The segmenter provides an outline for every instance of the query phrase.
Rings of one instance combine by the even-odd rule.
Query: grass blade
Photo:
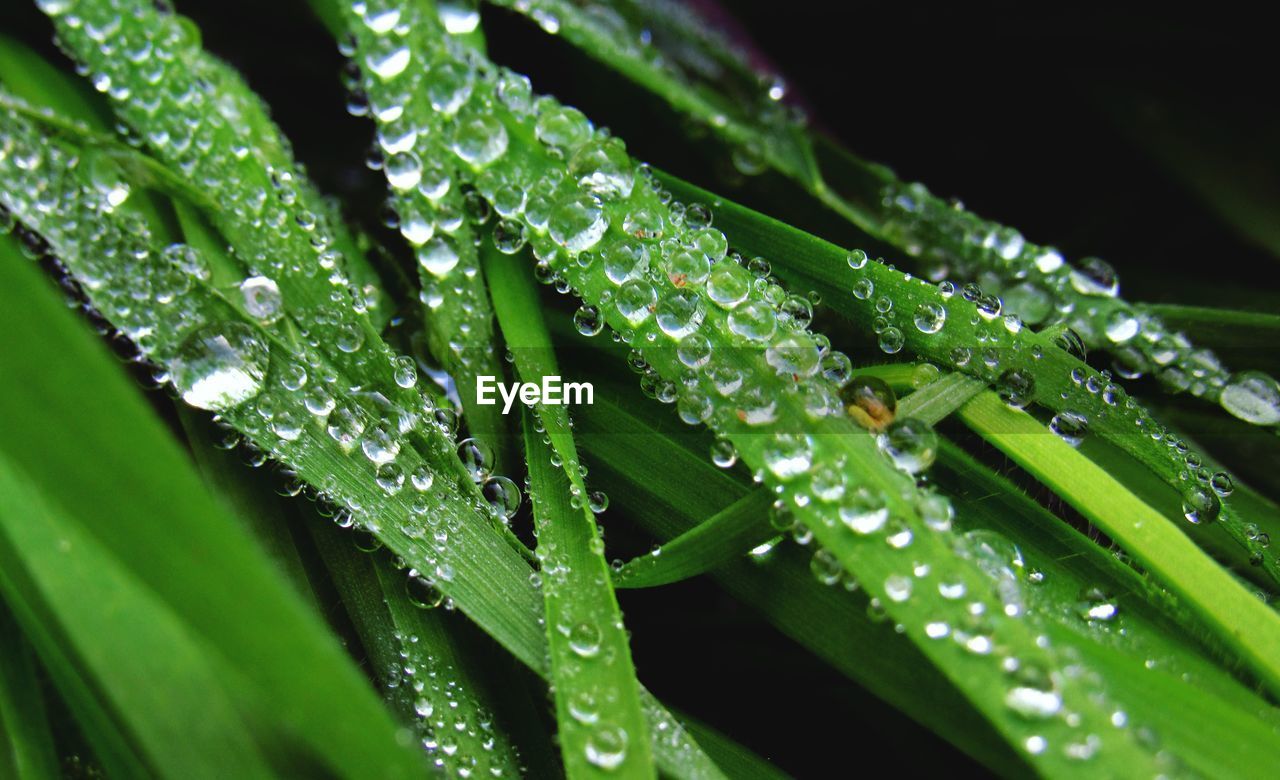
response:
[[[421,582],[412,584],[422,601],[414,602],[409,594],[410,579],[421,579],[397,570],[380,551],[370,553],[357,549],[349,536],[335,528],[312,523],[312,535],[369,656],[373,674],[402,721],[410,726],[434,765],[452,777],[514,777],[520,774],[518,758],[506,734],[500,731],[484,694],[482,670],[455,638],[447,616],[438,608],[443,596]]]
[[[30,478],[32,489],[55,491],[65,512],[85,523],[85,533],[119,560],[122,567],[161,599],[273,703],[275,728],[300,737],[335,766],[367,772],[372,766],[387,774],[412,774],[418,761],[397,742],[391,722],[335,642],[240,527],[208,496],[188,461],[92,335],[67,312],[34,265],[12,250],[12,240],[5,240],[6,283],[0,293],[0,325],[17,346],[0,353],[4,374],[28,378],[24,383],[7,383],[0,395],[0,410],[11,419],[0,446]],[[215,560],[222,575],[217,581],[189,576],[204,569]],[[87,450],[117,466],[109,473],[83,458]],[[164,518],[165,534],[156,534],[156,518]]]
[[[593,519],[579,497],[577,508],[570,501],[571,482],[561,466],[553,464],[552,447],[543,441],[532,412],[525,411],[524,426],[531,498],[538,535],[542,584],[561,749],[567,775],[571,778],[605,777],[614,774],[627,777],[657,777],[649,753],[648,725],[642,712],[628,642]]]
[[[0,581],[6,600],[19,605],[19,620],[31,631],[35,620],[42,623],[37,642],[56,634],[67,644],[74,663],[93,679],[107,708],[122,718],[131,739],[156,773],[196,777],[239,776],[258,777],[270,774],[267,760],[251,736],[218,674],[219,666],[177,616],[122,567],[77,522],[31,487],[40,483],[18,468],[6,453],[0,456],[0,558],[4,563]],[[62,653],[46,648],[50,663],[59,663]],[[96,593],[96,603],[83,599],[86,589]]]
[[[975,376],[1007,393],[1016,391],[1020,404],[1032,402],[1071,419],[1083,419],[1085,432],[1104,438],[1137,459],[1188,502],[1204,503],[1219,521],[1216,525],[1251,557],[1256,557],[1272,580],[1280,582],[1280,559],[1249,534],[1248,521],[1213,485],[1234,483],[1231,474],[1215,472],[1203,453],[1177,446],[1179,436],[1155,419],[1111,378],[1094,370],[1060,344],[1055,333],[1034,333],[1017,322],[1007,325],[997,316],[999,301],[926,283],[736,204],[664,175],[662,181],[679,196],[714,205],[717,220],[741,250],[782,259],[775,270],[798,287],[816,289],[831,308],[860,328],[875,332],[878,300],[891,300],[894,309],[914,319],[922,310],[931,318],[925,330],[912,321],[884,327],[879,337],[881,350],[904,350],[943,367]]]
[[[1161,515],[1135,497],[1108,474],[1025,413],[1005,406],[992,392],[984,393],[970,401],[959,413],[966,424],[1053,489],[1133,555],[1237,653],[1273,694],[1280,691],[1280,617],[1237,583]]]
[[[690,530],[667,542],[649,554],[633,559],[613,574],[614,586],[622,588],[646,588],[674,583],[706,572],[734,559],[743,557],[749,551],[779,534],[768,521],[772,500],[765,491],[752,491]]]
[[[60,775],[59,765],[32,649],[7,608],[0,602],[0,770],[5,776],[23,780],[40,780],[56,778]]]

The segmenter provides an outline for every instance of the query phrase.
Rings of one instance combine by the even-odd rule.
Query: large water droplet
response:
[[[1274,379],[1264,373],[1256,371],[1250,371],[1235,374],[1221,392],[1220,403],[1224,409],[1238,418],[1257,425],[1274,425],[1280,422],[1280,388]]]
[[[935,460],[938,446],[938,438],[936,433],[928,423],[918,418],[908,418],[895,422],[876,438],[881,450],[892,460],[896,467],[911,474],[916,474],[929,468]]]
[[[597,244],[603,236],[609,225],[608,220],[597,199],[588,195],[578,195],[558,204],[548,217],[547,228],[553,240],[574,254],[590,249]]]
[[[207,326],[193,333],[183,342],[170,366],[172,379],[185,402],[198,408],[215,411],[230,409],[255,397],[260,391],[266,376],[269,362],[269,350],[267,344],[253,328],[243,323],[227,322]]]
[[[887,383],[877,377],[866,375],[853,377],[840,391],[840,399],[848,415],[862,427],[875,431],[881,431],[893,421],[896,408],[896,395]]]
[[[605,770],[615,770],[625,761],[628,738],[627,733],[622,727],[611,724],[601,724],[592,732],[587,741],[584,749],[587,760],[593,765]]]

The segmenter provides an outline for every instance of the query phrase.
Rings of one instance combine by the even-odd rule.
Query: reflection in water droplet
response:
[[[226,322],[207,326],[191,334],[179,349],[170,366],[172,379],[184,401],[198,408],[214,411],[228,410],[255,397],[261,390],[268,369],[269,351],[266,343],[252,327],[242,323]]]

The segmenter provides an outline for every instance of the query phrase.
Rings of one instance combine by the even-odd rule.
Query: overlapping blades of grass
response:
[[[121,41],[154,50],[171,48],[162,61],[196,58],[186,66],[209,77],[190,84],[200,97],[192,105],[211,126],[193,125],[214,136],[192,160],[184,143],[170,149],[180,169],[214,172],[242,163],[276,171],[285,191],[273,202],[269,192],[231,175],[228,186],[243,188],[227,201],[250,210],[227,229],[238,263],[250,263],[250,272],[280,271],[283,309],[255,307],[218,285],[227,281],[204,271],[204,261],[185,267],[152,243],[155,230],[127,208],[118,214],[95,188],[87,188],[74,144],[57,143],[12,111],[5,114],[5,130],[20,148],[21,167],[7,153],[0,168],[9,186],[5,205],[48,238],[85,287],[96,306],[151,359],[168,365],[190,338],[235,339],[243,350],[229,357],[250,360],[236,381],[251,380],[254,401],[219,410],[228,423],[351,513],[342,518],[373,531],[526,665],[545,674],[544,638],[537,622],[537,595],[529,581],[529,566],[504,536],[493,533],[492,512],[438,421],[428,420],[435,408],[403,379],[402,364],[381,341],[364,313],[368,296],[352,296],[322,233],[313,242],[306,236],[320,224],[316,212],[292,210],[306,186],[260,159],[285,145],[266,144],[264,153],[241,157],[219,146],[228,121],[206,113],[257,102],[230,82],[205,71],[219,68],[189,48],[190,29],[142,5],[120,18],[104,2],[81,9],[121,34],[104,50],[93,45],[92,25],[67,24],[64,29],[111,73],[98,80],[144,78],[110,57]],[[714,768],[675,720],[645,694],[642,699],[662,766],[679,777],[714,776]],[[291,240],[285,259],[297,265],[252,267],[264,257],[259,248]],[[138,294],[154,296],[157,308],[138,307]],[[209,101],[223,86],[231,90],[224,101]],[[179,116],[192,107],[184,102],[175,108]],[[185,261],[191,247],[176,246]],[[69,213],[83,218],[64,222]],[[52,209],[65,219],[49,218]]]
[[[416,572],[408,577],[394,568],[382,553],[358,550],[349,536],[332,527],[312,524],[312,536],[367,653],[374,676],[402,722],[408,724],[434,765],[452,777],[480,776],[519,777],[521,765],[509,735],[496,723],[483,686],[483,668],[460,646],[440,608],[444,596],[425,583]]]
[[[227,773],[248,777],[267,777],[271,772],[264,744],[256,744],[220,675],[220,665],[176,614],[109,555],[73,518],[32,487],[32,479],[5,455],[0,456],[0,517],[5,537],[0,543],[0,560],[3,564],[0,586],[51,665],[67,664],[91,681],[86,686],[98,689],[99,706],[118,714],[122,738],[137,749],[137,759],[156,773],[211,778]],[[112,752],[99,740],[95,745],[114,773],[132,768],[112,761]],[[97,598],[93,601],[81,598],[90,587]],[[64,695],[75,702],[76,690],[64,688]],[[86,728],[91,742],[100,733]]]
[[[1125,370],[1155,374],[1171,391],[1187,391],[1217,402],[1224,387],[1240,382],[1211,351],[1196,347],[1187,335],[1166,325],[1152,309],[1119,298],[1118,278],[1110,265],[1097,258],[1084,258],[1073,266],[1052,248],[1031,244],[1016,230],[981,218],[929,193],[923,185],[902,183],[886,166],[869,163],[806,129],[801,118],[777,103],[786,94],[782,79],[753,73],[723,37],[710,32],[695,12],[671,13],[667,5],[611,0],[587,8],[558,0],[518,2],[495,0],[495,4],[517,10],[666,102],[730,145],[739,171],[750,175],[771,168],[796,182],[814,198],[872,236],[893,245],[920,262],[922,273],[946,275],[961,284],[981,278],[1005,299],[1005,307],[1032,324],[1066,323],[1076,330],[1089,346],[1112,350]],[[1275,406],[1280,393],[1274,379],[1263,376],[1264,396]],[[1274,426],[1272,413],[1249,421]]]
[[[59,772],[57,755],[33,650],[7,607],[0,603],[0,767],[5,775],[20,780],[34,780],[57,777]]]
[[[5,570],[27,599],[57,600],[57,608],[21,613],[28,635],[41,626],[40,649],[57,680],[54,660],[80,675],[58,638],[79,635],[78,653],[103,653],[93,675],[75,688],[116,682],[122,695],[163,697],[166,687],[149,684],[159,675],[193,698],[185,704],[137,703],[110,712],[168,721],[154,726],[152,747],[184,768],[201,760],[219,765],[209,753],[197,759],[176,730],[196,727],[175,713],[202,711],[195,701],[209,695],[208,734],[215,739],[218,690],[237,705],[270,709],[222,710],[227,739],[236,739],[241,718],[251,718],[260,738],[312,754],[311,762],[354,774],[372,771],[407,777],[420,763],[396,740],[394,727],[348,659],[239,526],[207,494],[180,451],[91,333],[67,312],[35,266],[12,249],[13,239],[4,241],[6,274],[0,320],[15,348],[3,350],[4,374],[26,379],[5,384],[0,403],[9,422],[0,444],[12,471],[23,474],[15,496],[47,516],[47,524],[30,522],[17,508],[5,512],[9,555]],[[113,627],[107,618],[114,609],[140,623],[126,630]],[[250,763],[261,749],[223,746]],[[109,575],[113,596],[86,600],[85,593],[102,593]],[[213,565],[220,571],[217,579],[194,575]],[[69,680],[64,676],[59,684],[70,701]],[[128,671],[121,663],[125,657],[139,659]],[[99,469],[97,459],[114,464],[111,470]]]
[[[1049,667],[1058,667],[1054,648],[1037,645],[1030,622],[1010,619],[1000,608],[984,571],[952,550],[949,538],[924,522],[924,514],[947,512],[945,499],[919,496],[910,479],[878,452],[873,438],[833,411],[836,385],[816,376],[818,347],[799,316],[779,322],[780,289],[752,284],[748,271],[725,261],[719,267],[728,285],[746,294],[707,305],[700,298],[711,264],[723,257],[723,235],[707,227],[703,210],[668,203],[613,138],[606,138],[581,115],[546,97],[531,98],[526,80],[496,67],[439,31],[418,51],[403,30],[442,26],[429,3],[359,4],[352,28],[361,41],[357,54],[384,80],[397,82],[407,94],[439,85],[408,63],[429,62],[432,76],[451,68],[465,88],[460,107],[446,102],[432,108],[455,119],[452,152],[473,171],[479,193],[496,199],[503,184],[530,194],[507,226],[525,234],[544,266],[542,273],[579,294],[587,305],[582,318],[599,329],[606,323],[632,344],[651,384],[664,386],[672,398],[689,367],[675,353],[675,341],[694,334],[720,363],[719,369],[740,379],[714,395],[712,373],[695,371],[687,387],[690,419],[707,420],[770,485],[843,567],[856,572],[888,613],[902,622],[906,632],[1015,744],[1025,745],[1032,760],[1047,767],[1070,761],[1071,746],[1083,731],[1105,722],[1105,700],[1082,679],[1063,678],[1057,691],[1081,717],[1080,721],[1048,720],[1030,725],[1007,708],[998,690],[1009,683],[992,653],[997,647]],[[873,518],[886,514],[864,534],[837,520],[835,487],[823,491],[818,503],[808,491],[811,476],[832,480]],[[947,599],[927,583],[916,586],[899,551],[910,546],[910,557],[929,563],[929,578],[960,583],[973,605]],[[1104,761],[1145,763],[1154,757],[1124,728],[1111,739]],[[616,253],[619,264],[595,262],[596,256]],[[645,278],[651,252],[656,270]],[[796,386],[806,376],[806,394]]]
[[[637,778],[655,775],[626,633],[610,580],[608,567],[565,406],[543,404],[523,415],[523,430],[540,563],[540,583],[546,609],[546,623],[562,753],[569,777],[588,777],[615,770]],[[559,376],[554,350],[543,318],[527,258],[488,247],[482,253],[498,322],[521,381],[541,385],[545,377]]]
[[[1195,452],[1145,410],[1111,378],[1090,368],[1073,352],[1075,341],[1062,333],[1036,332],[999,316],[999,302],[973,290],[958,290],[947,284],[935,286],[828,242],[666,175],[662,180],[679,196],[711,204],[722,227],[742,251],[778,258],[774,271],[795,285],[817,290],[829,307],[861,330],[876,332],[880,349],[891,354],[903,350],[952,370],[968,373],[993,385],[1015,405],[1040,404],[1058,416],[1054,425],[1074,436],[1099,435],[1133,456],[1177,492],[1188,509],[1197,507],[1201,521],[1214,520],[1274,579],[1280,582],[1280,558],[1249,533],[1247,520],[1228,501],[1235,482],[1229,474],[1212,469],[1202,454]]]
[[[1073,645],[1108,669],[1108,683],[1130,717],[1143,720],[1177,758],[1192,766],[1245,778],[1258,770],[1274,737],[1266,735],[1277,715],[1271,706],[1216,665],[1214,652],[1191,638],[1202,635],[1214,649],[1214,638],[1181,629],[1180,607],[1145,579],[959,450],[944,442],[940,451],[937,480],[958,497],[956,523],[976,541],[1003,576],[1017,582],[1028,606],[1043,610],[1055,642]],[[774,624],[836,668],[991,766],[1007,760],[991,749],[982,730],[954,726],[971,720],[960,713],[964,704],[944,705],[951,695],[944,681],[932,685],[920,667],[903,661],[913,652],[885,624],[868,617],[864,597],[818,582],[825,568],[809,566],[812,555],[797,545],[783,543],[759,560],[728,563],[712,573],[725,590],[764,611]],[[749,489],[680,444],[675,421],[655,410],[617,403],[599,403],[584,412],[580,439],[597,464],[595,474],[628,513],[662,541],[694,526],[720,506],[748,493]],[[1214,712],[1233,713],[1214,725],[1213,736],[1140,692],[1146,675],[1172,701],[1187,706],[1201,696],[1212,697]],[[1107,598],[1120,609],[1114,622],[1082,618],[1083,610]],[[650,441],[654,431],[666,433],[667,446],[637,448],[629,441]],[[700,490],[674,495],[661,486],[697,484]],[[910,668],[915,682],[894,683],[896,669]],[[610,395],[627,398],[624,390]]]

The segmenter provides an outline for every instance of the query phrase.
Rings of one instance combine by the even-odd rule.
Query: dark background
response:
[[[1250,198],[1280,204],[1280,108],[1276,101],[1274,49],[1264,20],[1215,11],[1035,9],[1020,5],[932,8],[906,3],[786,2],[721,5],[740,24],[733,34],[781,71],[814,123],[861,156],[888,164],[906,179],[924,181],[936,195],[960,197],[975,212],[1019,227],[1030,240],[1060,246],[1070,259],[1094,253],[1116,264],[1130,298],[1275,309],[1276,257],[1235,232],[1186,183],[1187,162],[1201,159]],[[838,677],[700,579],[679,586],[622,595],[641,675],[656,694],[771,756],[781,767],[806,776],[828,775],[823,761],[840,755],[843,768],[890,765],[904,772],[978,772],[966,758]],[[176,5],[200,24],[208,47],[237,65],[266,100],[322,188],[339,196],[370,226],[378,223],[383,184],[362,167],[371,134],[366,122],[346,116],[338,75],[343,63],[331,40],[297,0],[184,0]],[[485,24],[493,57],[532,76],[536,89],[558,95],[616,131],[636,155],[714,189],[728,155],[710,144],[690,146],[664,107],[517,17],[486,10]],[[736,196],[853,245],[861,240],[779,180],[763,177]],[[0,29],[48,47],[49,28],[24,0],[9,0],[0,12]]]

